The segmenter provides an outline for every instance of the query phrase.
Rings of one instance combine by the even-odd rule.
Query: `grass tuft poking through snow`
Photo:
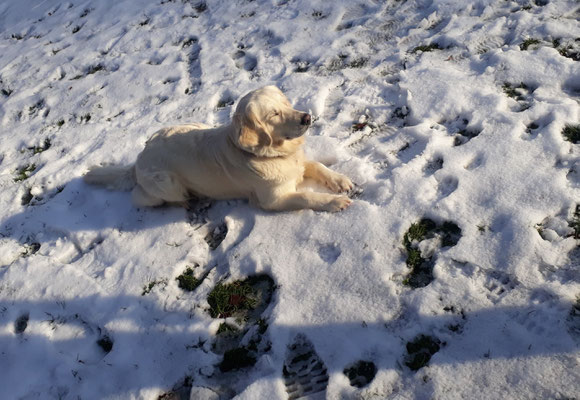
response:
[[[580,125],[571,125],[567,124],[563,130],[562,133],[566,140],[576,144],[580,143]]]
[[[203,281],[207,275],[207,273],[198,278],[195,277],[194,271],[191,267],[187,267],[185,271],[175,279],[178,281],[178,286],[182,289],[190,292],[195,290]]]
[[[374,378],[376,374],[377,370],[376,366],[373,362],[369,361],[365,361],[361,360],[346,368],[345,368],[343,372],[349,379],[351,386],[355,387],[360,388],[367,386]]]
[[[413,371],[417,371],[427,365],[433,355],[439,351],[442,345],[441,341],[435,337],[421,334],[416,337],[410,342],[406,344],[407,355],[405,357],[404,361],[405,365]]]

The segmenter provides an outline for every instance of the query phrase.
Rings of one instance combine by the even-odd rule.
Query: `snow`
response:
[[[307,377],[318,380],[319,391],[300,389],[312,398],[345,399],[573,398],[580,396],[580,246],[576,208],[580,201],[580,146],[564,139],[563,128],[580,123],[579,8],[574,0],[527,1],[479,0],[304,1],[300,0],[209,1],[24,0],[0,3],[0,365],[1,398],[155,399],[164,394],[195,398],[286,399],[293,385],[283,371],[297,365],[300,348],[313,363]],[[85,185],[80,177],[92,164],[133,162],[149,136],[163,126],[200,121],[215,126],[228,123],[238,97],[268,83],[281,87],[297,109],[308,110],[316,117],[306,143],[306,154],[351,177],[361,190],[348,210],[334,214],[313,212],[265,213],[240,200],[217,202],[189,211],[177,208],[135,209],[127,192],[112,192]],[[213,347],[222,319],[210,318],[207,297],[216,284],[267,273],[277,284],[271,301],[259,315],[268,325],[254,366],[223,373],[219,367],[223,355]],[[418,289],[405,284],[410,271],[403,237],[421,218],[455,223],[462,231],[456,245],[443,247],[441,236],[412,243],[425,259],[432,255],[432,281]],[[426,366],[413,370],[408,366],[408,344],[422,334],[441,343]],[[374,362],[378,373],[365,387],[353,387],[343,370],[360,360]],[[195,277],[207,276],[196,290],[185,292],[175,278],[195,265]],[[228,234],[214,251],[203,238],[226,226]],[[241,342],[245,346],[253,339],[251,328]],[[526,39],[538,40],[524,49]]]

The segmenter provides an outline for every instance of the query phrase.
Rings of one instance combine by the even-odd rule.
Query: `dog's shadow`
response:
[[[244,201],[221,202],[209,201],[196,208],[196,202],[190,203],[192,207],[189,211],[182,207],[164,206],[153,208],[137,208],[132,205],[130,192],[116,192],[88,185],[80,178],[75,178],[66,184],[62,190],[50,197],[23,207],[22,211],[5,218],[0,224],[0,237],[13,239],[23,246],[37,248],[45,242],[53,241],[65,237],[77,242],[84,242],[82,247],[91,246],[92,241],[97,243],[114,231],[123,232],[142,232],[164,226],[183,223],[191,225],[194,230],[204,226],[208,229],[213,229],[217,225],[222,224],[226,216],[235,219],[239,229],[238,234],[247,235],[254,225],[256,210]]]

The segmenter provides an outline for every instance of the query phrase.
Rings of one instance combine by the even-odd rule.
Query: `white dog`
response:
[[[127,167],[117,166],[93,167],[84,177],[85,182],[102,185],[114,190],[132,190],[133,203],[137,206],[157,206],[167,202],[185,204],[190,197],[207,197],[215,199],[247,198],[252,203],[266,210],[284,211],[306,209],[335,212],[344,209],[352,203],[347,195],[338,193],[350,191],[353,186],[349,178],[333,171],[317,162],[306,160],[302,149],[305,134],[311,123],[311,115],[295,110],[281,91],[273,86],[267,86],[249,93],[240,100],[231,124],[214,129],[202,124],[183,125],[162,129],[156,132],[139,155],[135,164]],[[321,183],[336,194],[297,191],[297,186],[306,178]]]

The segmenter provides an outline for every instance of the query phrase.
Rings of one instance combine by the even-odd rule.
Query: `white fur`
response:
[[[115,166],[93,167],[84,177],[85,181],[92,184],[99,184],[115,190],[132,190],[132,198],[135,206],[156,206],[167,202],[184,204],[193,196],[220,199],[245,198],[263,209],[284,211],[302,209],[311,209],[325,211],[339,211],[352,204],[347,195],[297,191],[297,186],[305,178],[313,179],[336,193],[344,192],[352,189],[352,183],[346,176],[336,173],[317,162],[306,160],[302,149],[305,133],[309,124],[304,123],[305,113],[294,110],[280,90],[272,85],[249,93],[240,100],[231,124],[212,129],[202,124],[183,125],[162,129],[154,134],[138,157],[135,165],[124,167]]]

